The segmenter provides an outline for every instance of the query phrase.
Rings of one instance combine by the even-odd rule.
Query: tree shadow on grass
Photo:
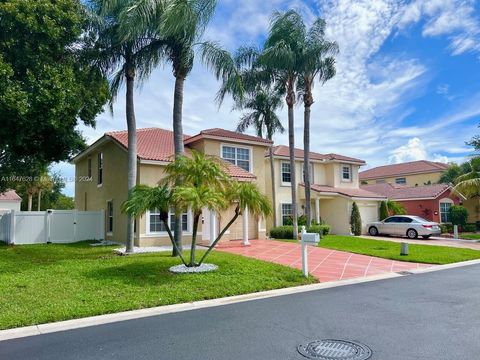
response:
[[[160,258],[142,262],[138,261],[89,271],[84,274],[87,277],[96,281],[109,283],[121,281],[123,283],[129,285],[141,286],[150,285],[154,286],[165,285],[171,283],[178,285],[183,281],[190,282],[209,276],[214,273],[196,274],[175,274],[170,272],[169,268],[177,263],[172,261],[164,262]]]

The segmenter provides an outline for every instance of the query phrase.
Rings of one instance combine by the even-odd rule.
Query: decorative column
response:
[[[318,223],[320,223],[320,200],[321,199],[317,198],[315,200],[315,205],[316,221]]]
[[[246,246],[250,245],[248,238],[248,217],[249,213],[248,211],[248,207],[246,207],[243,212],[243,239],[242,243],[245,247]]]
[[[210,210],[210,244],[212,244],[215,240],[217,236],[216,223],[216,212],[212,210]]]

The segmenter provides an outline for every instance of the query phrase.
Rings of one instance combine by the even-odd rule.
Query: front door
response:
[[[202,214],[202,241],[211,241],[210,230],[211,226],[210,225],[211,219],[211,215],[209,210],[207,209],[203,209]]]

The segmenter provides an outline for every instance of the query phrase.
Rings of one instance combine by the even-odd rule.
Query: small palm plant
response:
[[[166,177],[155,187],[140,185],[136,186],[131,193],[128,200],[123,204],[123,211],[132,216],[140,216],[150,209],[157,209],[174,248],[178,251],[183,264],[188,267],[196,267],[201,265],[226,232],[246,208],[254,215],[268,216],[271,212],[271,206],[267,197],[261,193],[255,184],[247,182],[241,182],[231,179],[225,171],[225,165],[220,159],[193,151],[191,157],[179,156],[165,168]],[[198,228],[203,210],[206,208],[213,211],[226,211],[230,206],[234,206],[234,214],[198,262],[196,258],[196,248]],[[168,225],[168,210],[173,207],[177,209],[190,209],[193,215],[193,223],[190,259],[186,259],[177,247],[174,237]],[[182,185],[176,185],[178,177],[182,179]]]

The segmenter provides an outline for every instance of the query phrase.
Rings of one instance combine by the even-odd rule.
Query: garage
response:
[[[362,233],[367,233],[366,224],[372,222],[378,221],[379,214],[378,213],[378,202],[357,202],[362,222]]]

